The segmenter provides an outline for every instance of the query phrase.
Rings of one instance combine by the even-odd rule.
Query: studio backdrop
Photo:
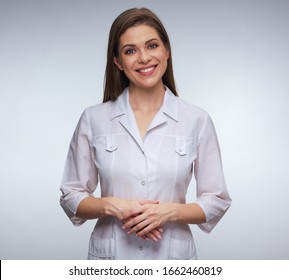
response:
[[[289,174],[288,170],[289,148],[289,0],[209,0],[149,1],[109,0],[105,1],[83,0],[0,0],[0,211],[1,215],[0,232],[0,259],[85,259],[88,247],[88,239],[96,221],[89,221],[81,227],[74,227],[59,206],[59,188],[69,143],[80,115],[85,108],[102,101],[104,72],[109,28],[116,16],[126,9],[134,7],[147,7],[154,11],[162,20],[170,36],[177,89],[182,98],[208,111],[214,121],[219,139],[226,182],[233,201],[232,207],[209,236],[201,231],[196,226],[192,226],[200,259],[289,259]],[[195,184],[193,180],[188,192],[188,201],[195,201]]]

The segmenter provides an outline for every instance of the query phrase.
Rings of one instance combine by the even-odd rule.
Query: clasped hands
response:
[[[123,224],[122,228],[127,231],[128,234],[135,234],[145,240],[150,240],[157,241],[161,239],[163,230],[161,226],[166,222],[166,215],[165,206],[157,201],[138,201],[138,206],[130,209],[123,212],[119,217]]]

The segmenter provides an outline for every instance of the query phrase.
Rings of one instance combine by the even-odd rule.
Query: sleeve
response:
[[[78,123],[70,143],[66,161],[61,185],[60,190],[62,194],[60,198],[60,204],[63,209],[74,225],[78,226],[84,223],[86,220],[76,217],[76,214],[79,203],[86,197],[93,196],[93,192],[95,191],[98,181],[98,173],[94,161],[94,155],[91,146],[91,131],[87,115],[87,109],[82,115]]]
[[[197,193],[197,199],[196,203],[203,209],[206,217],[206,222],[198,225],[200,229],[207,233],[210,233],[226,212],[230,206],[232,201],[227,190],[223,172],[220,150],[217,137],[213,123],[209,115],[206,113],[205,117],[202,123],[199,136],[198,147],[198,155],[195,164],[194,174],[196,179]]]

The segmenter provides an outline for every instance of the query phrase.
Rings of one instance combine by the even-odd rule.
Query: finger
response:
[[[155,235],[150,232],[145,235],[143,236],[147,236],[150,240],[157,241],[158,241],[158,239]]]
[[[126,211],[122,213],[121,218],[122,221],[130,220],[136,216],[142,213],[142,209],[132,209],[127,211]]]
[[[155,231],[153,230],[144,235],[147,236],[152,240],[155,241],[158,241],[162,239],[162,237],[158,231]]]
[[[164,229],[163,231],[163,228],[159,227],[155,229],[157,230],[161,233],[163,233]]]
[[[129,231],[140,223],[146,219],[141,215],[137,216],[133,216],[135,217],[129,219],[123,223],[122,229],[127,229]]]
[[[157,236],[152,233],[152,231],[155,227],[155,226],[151,224],[147,224],[149,225],[145,226],[141,229],[136,231],[136,235],[140,237],[144,235],[147,235],[149,233],[153,234],[156,239],[158,240],[158,236],[160,236],[161,239],[161,236],[159,235]],[[143,225],[141,224],[140,224],[135,227],[139,227],[137,226],[141,227]],[[155,240],[154,237],[153,240]]]
[[[130,221],[137,216],[133,216],[125,220],[123,218],[122,223],[125,224]]]
[[[143,235],[145,236],[141,236],[139,237],[146,241],[150,240],[151,239],[147,236],[149,235]]]
[[[159,228],[156,228],[146,234],[142,236],[138,236],[141,238],[145,240],[148,240],[157,241],[162,239],[162,235],[163,229],[161,227],[157,227]],[[140,233],[139,231],[138,234]]]
[[[128,234],[135,233],[145,230],[143,229],[149,226],[149,222],[145,219],[141,219],[140,222],[136,223],[133,227],[132,225],[128,231]],[[151,230],[146,230],[148,231],[142,232],[143,233],[137,236],[141,236],[144,235],[150,231]]]
[[[160,231],[156,228],[157,229],[154,229],[148,233],[152,234],[155,238],[157,238],[158,240],[162,239],[162,235]]]

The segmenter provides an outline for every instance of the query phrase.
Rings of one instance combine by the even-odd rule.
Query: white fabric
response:
[[[230,206],[231,202],[224,180],[221,159],[218,142],[213,124],[208,114],[203,110],[173,95],[167,88],[162,106],[150,125],[144,140],[142,140],[129,102],[128,88],[114,102],[106,102],[86,109],[82,115],[72,138],[65,167],[61,189],[62,193],[60,201],[62,207],[74,225],[80,225],[86,221],[75,216],[80,201],[86,197],[92,196],[99,181],[103,197],[112,196],[130,199],[158,200],[162,202],[169,202],[186,203],[186,194],[193,172],[196,178],[197,194],[196,201],[202,208],[206,216],[206,223],[197,226],[207,233],[212,230]],[[98,220],[90,239],[88,259],[196,259],[196,251],[191,231],[189,225],[173,223],[164,224],[162,238],[159,242],[145,241],[134,235],[129,235],[121,228],[121,224],[115,217],[105,217]],[[189,193],[190,198],[194,194]]]

